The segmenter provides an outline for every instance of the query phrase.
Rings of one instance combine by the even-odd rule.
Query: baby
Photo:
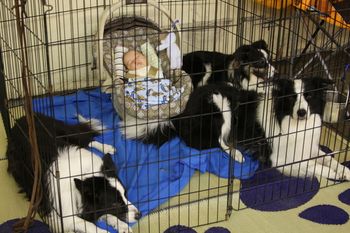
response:
[[[126,78],[127,82],[125,86],[125,96],[133,99],[139,106],[143,110],[147,109],[153,105],[165,104],[171,101],[177,100],[181,97],[181,93],[185,90],[183,88],[179,89],[172,85],[171,80],[164,78],[163,73],[157,68],[149,64],[145,55],[135,50],[127,51],[127,49],[122,47],[116,47],[115,62],[117,69],[123,70],[123,64],[127,70],[124,76]]]

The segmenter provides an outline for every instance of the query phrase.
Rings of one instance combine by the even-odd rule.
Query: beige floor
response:
[[[230,218],[226,221],[195,228],[198,233],[204,233],[207,228],[214,226],[222,226],[228,228],[233,233],[312,233],[316,232],[321,233],[348,233],[350,228],[350,222],[340,226],[324,225],[314,223],[299,218],[298,213],[307,208],[319,204],[330,204],[338,206],[344,209],[350,214],[350,206],[342,203],[337,199],[338,194],[350,187],[350,182],[345,183],[322,189],[318,193],[313,199],[304,205],[297,208],[286,211],[274,212],[264,212],[248,209],[233,212]],[[152,214],[143,218],[133,229],[134,232],[143,233],[161,233],[170,226],[177,224],[191,225],[195,225],[209,221],[215,221],[215,219],[210,219],[210,215],[215,216],[220,216],[219,219],[224,219],[224,213],[226,202],[226,196],[218,198],[214,198],[209,201],[195,203],[178,208],[174,208]],[[28,203],[21,194],[18,194],[18,189],[14,181],[6,172],[7,160],[0,160],[0,223],[12,218],[22,217],[26,214]],[[0,118],[0,158],[4,158],[6,149],[6,139],[1,120]],[[202,175],[196,174],[197,178],[201,176],[207,176],[207,174]],[[237,197],[234,195],[234,202],[237,202]],[[170,200],[165,206],[175,201]],[[188,191],[188,187],[183,191],[184,192]],[[223,180],[218,179],[218,183]],[[239,183],[234,185],[238,187]],[[207,180],[206,178],[201,180]]]

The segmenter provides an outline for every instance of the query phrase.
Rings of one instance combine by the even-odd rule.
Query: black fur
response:
[[[239,97],[240,105],[237,112],[238,117],[238,121],[236,126],[234,129],[236,132],[238,144],[237,142],[237,146],[241,149],[248,152],[254,158],[260,161],[261,165],[268,167],[271,165],[270,156],[272,152],[271,146],[266,139],[264,130],[260,124],[257,120],[257,110],[259,101],[264,97],[253,91],[240,90]]]
[[[110,214],[115,216],[119,218],[120,220],[125,221],[127,220],[126,213],[128,213],[128,209],[123,200],[118,190],[111,186],[105,177],[94,176],[84,179],[86,180],[81,180],[76,178],[74,179],[75,185],[81,194],[82,198],[83,207],[82,213],[80,217],[86,220],[91,222],[95,222],[102,216],[106,214]]]
[[[185,143],[189,146],[200,150],[209,148],[220,147],[219,140],[221,132],[221,127],[223,123],[223,115],[212,101],[212,95],[219,93],[230,101],[231,116],[231,132],[227,144],[243,150],[248,150],[251,155],[266,165],[270,165],[269,157],[271,153],[271,149],[269,144],[265,138],[265,133],[256,118],[257,105],[260,97],[256,92],[252,91],[239,90],[228,85],[219,85],[211,84],[196,89],[191,95],[184,112],[173,120],[174,125],[178,134]]]
[[[221,127],[223,123],[223,117],[221,112],[213,102],[212,99],[212,95],[219,93],[230,100],[231,109],[236,109],[238,105],[238,93],[237,89],[227,85],[217,85],[214,84],[201,87],[195,90],[190,96],[187,104],[182,114],[175,118],[172,121],[178,134],[186,144],[200,150],[216,147],[220,147],[218,140],[221,133]],[[231,125],[235,125],[235,119],[233,116],[231,120]]]
[[[297,94],[295,93],[293,80],[285,78],[275,78],[273,81],[273,86],[272,95],[274,99],[274,111],[279,124],[281,124],[282,119],[286,116],[288,115],[292,115],[293,111],[293,108],[297,99]]]
[[[243,79],[249,79],[250,67],[255,72],[257,76],[262,77],[266,76],[268,65],[265,56],[257,49],[264,49],[268,54],[267,43],[263,40],[254,42],[250,45],[244,45],[240,47],[232,54],[225,54],[217,52],[197,51],[186,54],[183,58],[183,65],[182,69],[191,76],[192,82],[194,87],[196,87],[204,80],[202,80],[207,71],[205,67],[206,63],[211,65],[212,73],[208,80],[208,84],[224,82],[230,82],[238,87]],[[229,70],[233,68],[233,78],[229,74]]]
[[[106,177],[111,177],[118,178],[116,174],[117,174],[117,170],[110,154],[105,154],[103,158],[103,167],[102,165],[101,170]]]
[[[273,81],[273,92],[272,92],[274,100],[274,111],[277,119],[280,124],[282,120],[286,115],[292,115],[294,106],[297,99],[297,92],[294,88],[294,82],[292,79],[284,78],[274,78]],[[304,89],[303,95],[309,106],[311,114],[318,114],[322,116],[325,107],[324,92],[334,82],[331,80],[318,77],[309,77],[301,79]]]
[[[304,97],[308,102],[310,106],[310,109],[311,113],[315,113],[318,114],[322,116],[323,114],[326,102],[325,101],[325,90],[327,90],[332,89],[334,82],[333,80],[317,77],[309,77],[311,78],[306,78],[302,79],[304,84]]]
[[[145,137],[141,138],[141,141],[146,144],[151,144],[155,145],[159,147],[169,140],[170,139],[176,136],[177,134],[174,128],[168,125],[162,128],[159,125],[157,128],[154,132],[145,134]]]
[[[212,64],[212,75],[208,80],[208,84],[223,82],[227,82],[229,79],[227,72],[228,68],[230,64],[234,60],[235,56],[233,54],[229,55],[217,52],[199,51],[188,53],[188,54],[184,55],[183,60],[183,65],[182,69],[190,75],[192,81],[193,87],[197,87],[200,82],[202,82],[202,79],[206,72],[205,64]]]

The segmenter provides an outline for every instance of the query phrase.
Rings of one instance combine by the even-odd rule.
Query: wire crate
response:
[[[277,172],[275,167],[258,170],[258,162],[249,159],[244,164],[237,163],[220,149],[198,150],[188,147],[178,138],[168,141],[159,147],[142,143],[138,134],[152,131],[154,125],[169,125],[172,117],[181,112],[186,105],[192,89],[185,80],[191,75],[181,71],[181,67],[171,68],[171,48],[157,53],[163,60],[169,60],[167,65],[158,62],[164,73],[171,76],[178,87],[188,91],[188,95],[175,106],[167,105],[162,113],[155,111],[153,119],[149,111],[145,111],[148,118],[141,119],[131,113],[124,96],[123,82],[115,84],[114,76],[117,69],[113,63],[116,57],[115,48],[133,46],[139,50],[143,43],[157,44],[173,33],[181,55],[200,50],[233,54],[238,47],[263,39],[267,42],[271,62],[279,72],[293,79],[310,76],[321,76],[335,81],[335,92],[329,92],[326,107],[327,118],[322,125],[320,144],[329,148],[333,156],[341,162],[349,161],[349,103],[349,27],[346,22],[334,23],[332,14],[326,15],[316,6],[289,0],[255,1],[233,0],[164,0],[158,1],[142,0],[68,1],[44,0],[26,2],[25,34],[26,42],[25,50],[29,58],[27,67],[33,99],[34,111],[71,123],[76,122],[77,114],[100,120],[104,128],[97,140],[103,143],[116,145],[117,151],[114,156],[118,170],[118,174],[133,204],[141,210],[144,217],[133,226],[133,232],[151,233],[162,232],[172,225],[178,224],[196,227],[228,220],[232,213],[245,208],[266,208],[271,203],[313,193],[320,188],[339,183],[325,178],[288,177]],[[0,0],[0,57],[1,113],[8,136],[16,120],[25,115],[23,89],[21,81],[22,50],[19,41],[13,2],[6,0]],[[62,228],[60,221],[65,218],[57,208],[57,219],[48,219],[42,216],[51,226],[53,232],[59,232]],[[246,146],[257,143],[256,140],[234,142]],[[56,183],[65,178],[59,176],[59,171],[55,171]],[[115,111],[114,98],[121,98],[118,106]],[[273,138],[266,137],[266,142],[272,142]],[[130,131],[134,136],[126,140]],[[61,203],[60,196],[53,196]],[[272,87],[267,85],[266,92]]]

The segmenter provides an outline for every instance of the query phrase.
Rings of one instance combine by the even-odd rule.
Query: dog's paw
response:
[[[331,176],[331,178],[337,181],[340,181],[344,179],[343,176],[342,172],[341,171],[337,171],[337,173],[336,171],[334,176]]]
[[[233,150],[235,151],[231,151],[231,155],[234,160],[240,163],[243,163],[244,162],[244,158],[242,154],[239,150]]]
[[[107,231],[103,229],[97,228],[96,233],[106,233]],[[76,232],[75,230],[74,232]],[[94,230],[93,232],[95,232]]]
[[[340,166],[342,167],[339,167],[337,173],[340,178],[338,179],[341,180],[345,180],[350,181],[350,169],[344,166]]]
[[[132,233],[132,229],[128,226],[129,225],[123,222],[119,222],[118,225],[114,226],[114,228],[118,230],[118,233]]]
[[[348,181],[350,181],[350,169],[346,167],[345,166],[344,173],[344,179]]]
[[[116,151],[116,148],[114,146],[107,144],[103,144],[103,151],[105,154],[109,154],[114,155]]]
[[[104,130],[106,129],[104,125],[103,127],[102,124],[100,120],[93,118],[86,118],[79,114],[77,114],[76,117],[77,117],[79,122],[81,123],[85,123],[89,125],[93,130],[98,131]]]
[[[321,178],[322,177],[333,180],[337,181],[342,180],[342,175],[340,171],[341,170],[336,171],[328,167],[325,167],[322,171],[322,172],[321,176],[316,178],[322,179]],[[311,176],[313,172],[314,176],[318,174],[316,174],[311,170],[310,172]]]

